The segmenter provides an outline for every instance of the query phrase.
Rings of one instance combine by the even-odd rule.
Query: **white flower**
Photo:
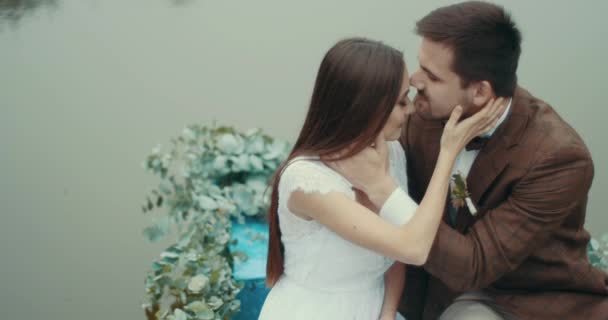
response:
[[[209,280],[207,276],[200,274],[191,279],[188,285],[188,289],[192,292],[197,293],[201,291],[207,284]]]

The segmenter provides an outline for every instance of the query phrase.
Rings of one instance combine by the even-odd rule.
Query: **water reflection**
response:
[[[171,3],[175,6],[176,6],[186,5],[191,3],[195,0],[170,0],[170,4]]]
[[[59,0],[0,0],[0,32],[5,24],[15,25],[18,22],[25,16],[34,12],[39,8],[56,9],[61,1]],[[166,0],[168,4],[175,6],[182,6],[194,2],[194,0]]]
[[[58,6],[59,0],[0,0],[0,27],[5,23],[13,24],[16,23],[23,18],[23,17],[39,8],[44,7],[54,9]]]

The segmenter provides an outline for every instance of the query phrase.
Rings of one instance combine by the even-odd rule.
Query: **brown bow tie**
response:
[[[488,141],[490,139],[487,137],[477,137],[473,139],[472,139],[465,147],[467,151],[475,150],[479,150],[483,148]]]

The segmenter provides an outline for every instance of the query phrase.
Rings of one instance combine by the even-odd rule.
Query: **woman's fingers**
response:
[[[484,128],[490,125],[495,124],[500,117],[503,112],[505,108],[503,96],[498,98],[489,100],[487,104],[483,108],[479,113],[478,111],[479,117],[474,120],[478,120],[479,127]]]
[[[497,97],[489,100],[482,109],[470,117],[460,122],[456,122],[452,121],[453,125],[464,130],[468,133],[467,138],[471,138],[482,135],[488,132],[495,127],[500,117],[506,108],[504,97]],[[449,120],[445,128],[451,128],[447,126],[450,122]],[[450,117],[450,120],[454,118]]]
[[[488,123],[491,125],[495,125],[498,121],[498,120],[506,108],[506,106],[504,103],[504,98],[501,97],[497,99],[496,100],[491,106],[490,112],[488,118]]]
[[[483,106],[480,111],[479,111],[470,117],[471,121],[477,122],[484,121],[488,118],[489,118],[491,110],[491,107],[494,106],[495,99],[490,99],[487,104]]]
[[[453,109],[453,110],[447,123],[446,122],[446,126],[449,130],[449,128],[453,128],[458,122],[462,114],[462,107],[459,105]]]
[[[490,130],[494,129],[498,121],[498,118],[496,119],[484,127],[480,129],[479,134],[479,135],[483,135],[489,133]]]
[[[499,120],[501,115],[502,115],[506,108],[506,104],[503,103],[505,99],[501,97],[495,100],[489,107],[489,113],[487,119],[480,124],[480,134],[486,133],[493,129],[497,124]]]
[[[501,97],[497,99],[491,107],[490,117],[495,118],[499,118],[502,113],[502,112],[506,106],[505,106],[503,97]]]
[[[445,130],[448,134],[445,139],[448,139],[450,135],[460,136],[463,140],[468,141],[474,137],[483,135],[493,129],[506,108],[504,103],[505,99],[501,97],[490,99],[481,109],[470,117],[461,121],[458,121],[462,115],[463,111],[461,106],[456,106],[452,112],[448,121],[445,126]]]

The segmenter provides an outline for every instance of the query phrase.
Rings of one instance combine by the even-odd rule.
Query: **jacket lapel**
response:
[[[510,159],[509,149],[516,146],[527,125],[529,116],[529,112],[526,101],[529,96],[527,92],[521,88],[517,88],[511,104],[511,108],[510,113],[505,121],[496,131],[483,149],[481,149],[472,166],[467,177],[467,182],[472,201],[478,207],[478,211],[483,208],[483,203],[480,202],[485,194],[490,191],[489,188],[498,176],[508,167]],[[474,220],[468,210],[460,210],[457,216],[456,225],[461,232],[465,230]]]

